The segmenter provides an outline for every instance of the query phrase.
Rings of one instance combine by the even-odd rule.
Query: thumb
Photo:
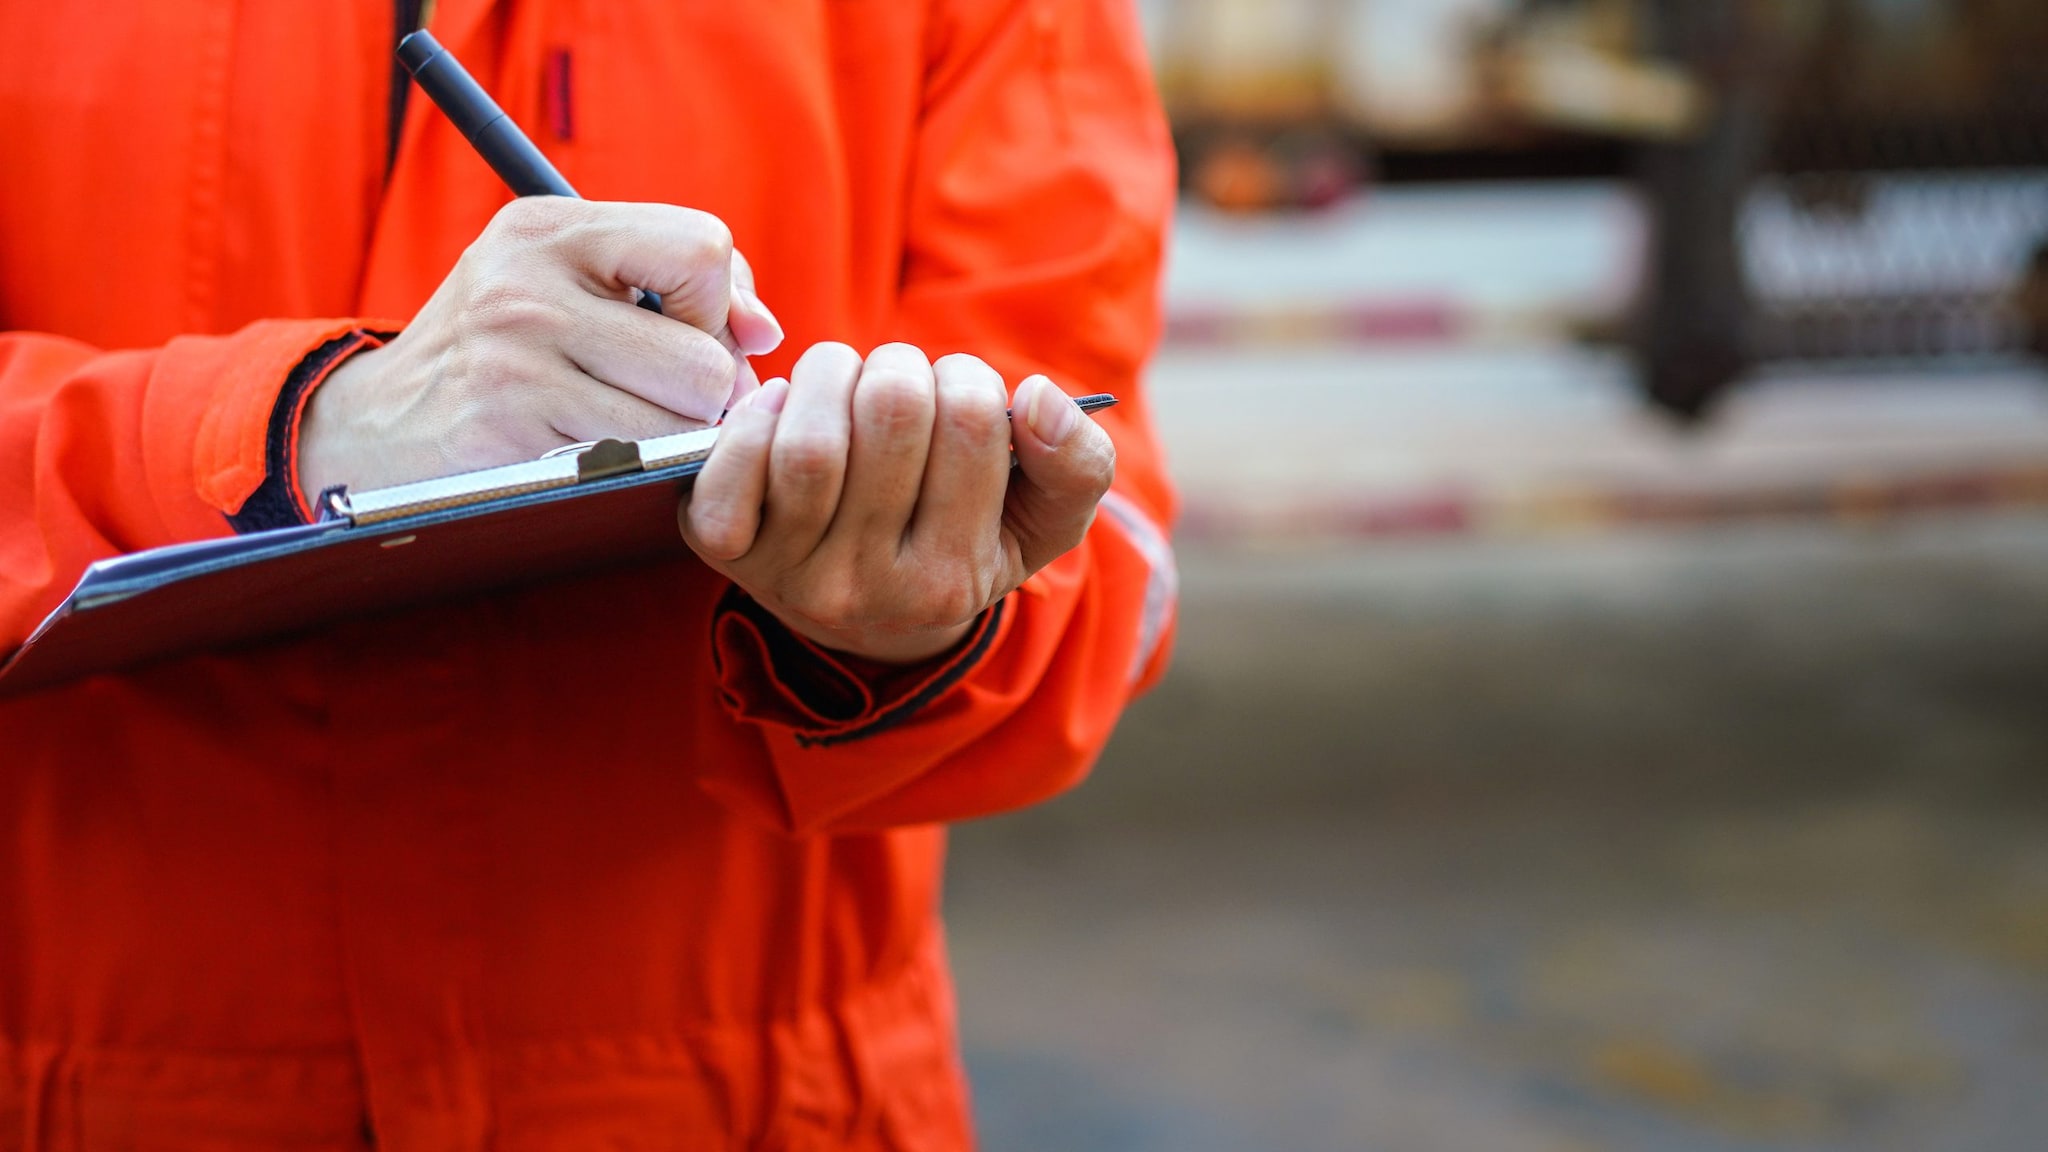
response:
[[[735,347],[744,355],[763,355],[773,351],[783,341],[783,330],[779,322],[757,294],[754,275],[748,260],[736,248],[732,254],[731,291],[732,295],[728,310],[728,329]]]
[[[1051,380],[1040,374],[1024,381],[1013,400],[1012,440],[1018,466],[1008,494],[1005,511],[1006,527],[1015,535],[1027,577],[1078,544],[1092,522],[1097,505],[1114,478],[1115,448],[1107,433],[1093,421]]]

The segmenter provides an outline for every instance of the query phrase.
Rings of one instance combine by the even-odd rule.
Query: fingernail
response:
[[[784,339],[784,331],[777,318],[750,288],[734,283],[734,294],[744,309],[772,329],[771,334],[757,334],[742,343],[742,349],[749,355],[763,355],[780,346]]]
[[[1033,377],[1037,384],[1027,408],[1027,423],[1042,442],[1052,446],[1061,443],[1072,430],[1075,422],[1081,415],[1077,406],[1045,376]]]
[[[789,382],[783,378],[777,378],[765,384],[758,392],[749,395],[751,406],[771,415],[778,414],[782,410],[788,394]]]

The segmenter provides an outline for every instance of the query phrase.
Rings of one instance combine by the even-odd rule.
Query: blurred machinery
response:
[[[1697,414],[1750,364],[1783,361],[1983,361],[2041,352],[2048,343],[2048,250],[2048,7],[2035,0],[1654,0],[1647,43],[1697,76],[1715,96],[1715,107],[1698,134],[1648,149],[1642,169],[1656,227],[1638,343],[1651,396],[1675,413]]]
[[[1609,173],[1625,166],[1632,143],[1695,136],[1711,107],[1704,88],[1686,69],[1643,50],[1645,16],[1638,0],[1154,0],[1152,24],[1163,89],[1175,124],[1191,189],[1224,208],[1244,211],[1315,206],[1362,176],[1397,180]]]
[[[1642,296],[1631,328],[1647,395],[1668,411],[1694,417],[1754,365],[1785,360],[1886,362],[2048,355],[2048,5],[2038,0],[1151,0],[1149,24],[1191,191],[1231,211],[1310,208],[1339,199],[1367,180],[1609,175],[1639,181],[1652,226]]]

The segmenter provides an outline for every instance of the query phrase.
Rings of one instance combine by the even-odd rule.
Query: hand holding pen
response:
[[[638,439],[703,428],[759,385],[747,360],[780,344],[781,326],[753,292],[752,273],[722,221],[708,214],[671,205],[585,202],[464,69],[424,31],[401,42],[401,61],[520,198],[502,208],[406,329],[388,345],[349,356],[313,394],[301,423],[300,490],[311,494],[341,482],[360,490],[529,459],[563,445],[606,437]]]
[[[697,554],[799,634],[827,647],[882,661],[921,661],[960,643],[984,613],[1083,539],[1115,471],[1110,438],[1049,378],[1032,375],[1010,396],[1000,373],[970,354],[931,359],[910,344],[886,344],[865,356],[842,343],[815,344],[785,378],[755,388],[745,358],[777,347],[782,329],[752,293],[751,276],[722,221],[669,205],[584,202],[449,55],[422,32],[401,44],[401,59],[509,185],[539,193],[504,207],[409,326],[387,346],[351,356],[312,396],[300,434],[301,488],[374,487],[533,458],[565,444],[603,438],[642,439],[708,425],[730,409],[713,454],[678,509],[678,529]]]
[[[300,490],[313,494],[339,482],[361,490],[531,459],[566,444],[603,438],[641,439],[704,428],[757,386],[744,356],[769,352],[782,340],[778,323],[748,290],[746,265],[735,258],[726,226],[708,214],[668,205],[588,202],[549,196],[518,199],[502,208],[407,327],[390,344],[349,356],[313,394],[301,423]],[[634,306],[637,287],[661,293],[663,314]],[[712,334],[729,330],[738,354]]]

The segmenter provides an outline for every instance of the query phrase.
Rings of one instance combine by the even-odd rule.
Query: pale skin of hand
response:
[[[913,664],[946,652],[962,640],[981,613],[1082,540],[1114,475],[1112,440],[1047,378],[1035,375],[1018,386],[1011,420],[1002,377],[978,358],[955,354],[933,364],[913,345],[887,344],[865,358],[841,343],[811,347],[786,380],[772,380],[729,413],[717,447],[677,514],[684,538],[705,562],[746,590],[792,630],[825,647],[885,662]]]
[[[387,346],[351,355],[313,394],[300,424],[300,484],[309,495],[341,482],[361,490],[531,459],[557,446],[602,438],[640,439],[706,427],[730,408],[718,445],[677,516],[689,546],[798,633],[828,648],[891,663],[921,662],[958,644],[981,612],[1081,540],[1115,471],[1110,439],[1044,376],[1020,384],[1011,421],[1002,377],[970,355],[931,362],[911,345],[886,345],[865,359],[843,344],[818,344],[785,379],[760,387],[745,359],[777,347],[782,329],[753,291],[753,275],[720,220],[685,208],[538,197],[510,203],[468,250],[411,324]],[[660,293],[665,316],[635,306],[635,287]]]
[[[508,203],[468,250],[415,318],[389,345],[350,356],[313,393],[300,425],[299,480],[309,496],[341,482],[362,490],[527,460],[562,445],[608,437],[639,439],[703,428],[759,386],[745,357],[770,351],[782,341],[781,326],[753,292],[753,276],[722,221],[705,213],[672,206],[533,197]],[[661,294],[663,316],[635,306],[637,287]]]

